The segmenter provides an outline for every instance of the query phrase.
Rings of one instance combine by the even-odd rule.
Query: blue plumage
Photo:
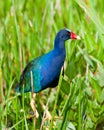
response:
[[[24,92],[27,92],[32,91],[32,87],[31,87],[33,84],[33,90],[35,93],[39,92],[44,89],[48,87],[56,87],[58,83],[59,79],[60,72],[62,67],[64,63],[65,57],[66,57],[65,44],[64,44],[66,40],[71,39],[76,39],[79,37],[70,31],[71,30],[65,29],[63,29],[59,31],[56,36],[53,50],[44,55],[41,56],[35,59],[28,64],[25,68],[20,78],[20,81],[15,90],[17,91],[15,92],[22,92],[23,87],[24,85]]]

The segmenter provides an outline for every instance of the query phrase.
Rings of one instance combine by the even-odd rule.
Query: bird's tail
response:
[[[15,88],[15,92],[20,93],[25,92],[23,93],[31,91],[31,87],[27,87],[26,89],[26,85],[24,89],[24,85],[21,84],[21,82],[17,84]]]
[[[20,84],[18,83],[15,88],[15,92],[21,93]]]

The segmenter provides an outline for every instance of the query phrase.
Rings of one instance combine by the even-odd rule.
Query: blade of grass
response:
[[[66,123],[67,119],[67,115],[68,111],[72,108],[71,107],[75,101],[77,97],[76,94],[77,94],[79,89],[78,86],[79,79],[77,79],[77,82],[74,81],[71,87],[72,88],[70,93],[69,93],[67,101],[66,101],[62,111],[61,113],[61,117],[63,114],[63,121],[62,121],[60,129],[63,130],[61,129],[66,129],[66,126],[64,126],[68,123]],[[69,104],[69,102],[70,102],[70,103]]]
[[[86,3],[81,0],[75,0],[77,4],[81,7],[90,18],[92,21],[96,26],[99,31],[99,32],[103,34],[104,32],[104,27],[101,23],[98,17],[97,16],[95,11],[91,9],[93,8],[89,7],[91,8],[86,7],[88,6],[85,4]]]
[[[24,121],[22,123],[22,130],[24,130],[24,128],[27,130],[28,130],[28,127],[26,117],[24,104],[25,103],[24,100],[24,87],[23,85],[22,96],[22,106],[24,114]],[[24,126],[24,122],[25,120],[25,124]]]
[[[19,117],[19,113],[18,100],[18,96],[16,99],[16,107],[17,105],[16,110],[16,122],[19,122],[18,115]],[[16,125],[16,130],[18,130],[18,125]]]
[[[72,85],[72,91],[71,89],[72,93],[71,92],[69,93],[67,101],[66,101],[62,111],[61,114],[61,116],[63,116],[62,122],[60,128],[61,130],[66,129],[66,126],[67,122],[66,124],[67,118],[67,114],[69,110],[70,110],[73,103],[75,99],[74,96],[75,87],[76,86]],[[69,102],[70,102],[70,103],[69,104]]]
[[[24,118],[19,121],[14,125],[10,128],[9,129],[9,130],[13,130],[13,128],[14,128],[18,125],[24,121]]]
[[[16,10],[15,4],[14,0],[12,0],[12,2],[14,10],[14,19],[16,31],[17,37],[18,39],[19,51],[20,65],[20,70],[22,73],[22,53],[21,48],[22,42],[20,34],[20,29],[17,21]]]
[[[56,111],[58,99],[59,95],[60,89],[62,78],[62,73],[63,69],[62,69],[60,74],[60,78],[59,83],[57,88],[57,92],[55,101],[54,106],[52,113],[52,117],[50,125],[49,130],[52,130],[53,126],[53,123]]]
[[[78,85],[77,87],[79,88],[79,95],[78,95],[78,130],[81,130],[82,129],[82,125],[81,125],[82,124],[82,114],[81,114],[81,95],[82,95],[82,91],[81,91],[81,80],[78,80],[78,84],[77,85]],[[79,86],[79,87],[78,86]]]

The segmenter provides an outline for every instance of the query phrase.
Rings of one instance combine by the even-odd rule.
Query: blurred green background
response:
[[[0,3],[0,130],[5,130],[3,129],[9,128],[9,130],[35,130],[33,129],[40,130],[97,130],[104,130],[104,1],[102,0],[62,0],[2,0]],[[53,48],[55,35],[61,29],[66,27],[82,37],[80,41],[67,41],[66,46],[67,55],[65,63],[65,72],[64,77],[60,76],[60,81],[58,87],[51,90],[47,89],[36,95],[36,98],[34,99],[36,102],[35,106],[40,117],[35,118],[33,114],[33,110],[30,104],[32,100],[32,94],[30,93],[22,94],[22,96],[18,94],[14,93],[14,88],[16,84],[19,80],[20,74],[23,69],[29,61],[36,57],[48,52]],[[46,113],[44,118],[43,113]]]

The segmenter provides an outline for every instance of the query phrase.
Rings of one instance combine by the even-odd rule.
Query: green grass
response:
[[[41,128],[44,130],[48,129],[53,130],[103,130],[104,128],[104,2],[100,0],[77,0],[73,1],[63,0],[58,0],[54,1],[48,0],[6,0],[4,1],[0,1],[0,68],[0,130],[8,128],[10,130],[14,129],[19,130],[37,130]],[[53,90],[47,89],[36,95],[35,102],[36,102],[35,106],[37,109],[39,116],[36,120],[33,116],[33,111],[30,104],[32,97],[31,93],[22,94],[22,96],[18,94],[14,93],[14,88],[19,79],[21,72],[27,63],[38,56],[43,54],[49,51],[53,48],[55,36],[58,30],[59,30],[65,27],[68,28],[81,36],[81,41],[73,41],[69,40],[66,44],[67,55],[65,65],[65,77],[60,76],[59,86]],[[45,111],[47,114],[47,118],[44,119],[43,114]]]

